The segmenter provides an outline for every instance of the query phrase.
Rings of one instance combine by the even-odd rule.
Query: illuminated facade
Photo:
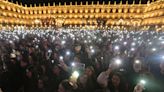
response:
[[[3,0],[4,1],[0,1],[0,25],[3,26],[9,25],[16,26],[14,25],[33,26],[38,26],[42,27],[53,26],[78,26],[80,27],[88,25],[91,26],[99,27],[104,26],[102,27],[121,26],[131,26],[135,27],[144,26],[154,26],[158,25],[163,27],[164,23],[164,0],[158,0],[150,3],[144,4],[121,4],[123,3],[117,4],[106,4],[99,4],[99,2],[96,3],[98,4],[88,4],[88,1],[84,6],[81,2],[81,5],[76,5],[78,4],[72,5],[71,1],[69,5],[61,5],[59,2],[59,5],[55,5],[55,2],[53,6],[47,5],[49,6],[33,6],[29,7],[16,4]]]

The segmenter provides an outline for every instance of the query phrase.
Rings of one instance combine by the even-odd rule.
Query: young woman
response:
[[[110,91],[111,92],[128,92],[126,86],[126,85],[122,76],[120,73],[117,72],[113,74],[111,79],[109,79],[108,86],[108,87]]]

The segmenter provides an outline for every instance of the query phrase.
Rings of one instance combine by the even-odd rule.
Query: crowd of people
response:
[[[164,92],[164,87],[163,89],[164,81],[164,32],[148,31],[131,31],[123,30],[125,31],[115,30],[90,30],[68,29],[57,30],[53,29],[45,29],[47,30],[39,29],[31,30],[0,30],[0,87],[3,92]]]

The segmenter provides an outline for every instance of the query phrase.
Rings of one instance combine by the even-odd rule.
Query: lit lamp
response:
[[[122,0],[120,1],[120,5],[122,5]]]
[[[108,5],[110,5],[110,1],[109,0]]]
[[[92,0],[92,5],[94,5],[94,2]]]
[[[33,22],[36,24],[38,24],[42,22],[38,19],[37,19]]]
[[[99,5],[99,1],[97,1],[97,5]]]

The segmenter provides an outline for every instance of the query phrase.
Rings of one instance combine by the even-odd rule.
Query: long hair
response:
[[[118,87],[118,91],[121,92],[126,92],[127,88],[126,90],[126,84],[124,79],[121,73],[119,72],[115,72],[112,74],[112,78],[114,75],[119,77],[120,78],[120,82]],[[111,79],[109,84],[110,85],[108,85],[111,92],[116,92],[115,88],[112,82],[112,81]]]

